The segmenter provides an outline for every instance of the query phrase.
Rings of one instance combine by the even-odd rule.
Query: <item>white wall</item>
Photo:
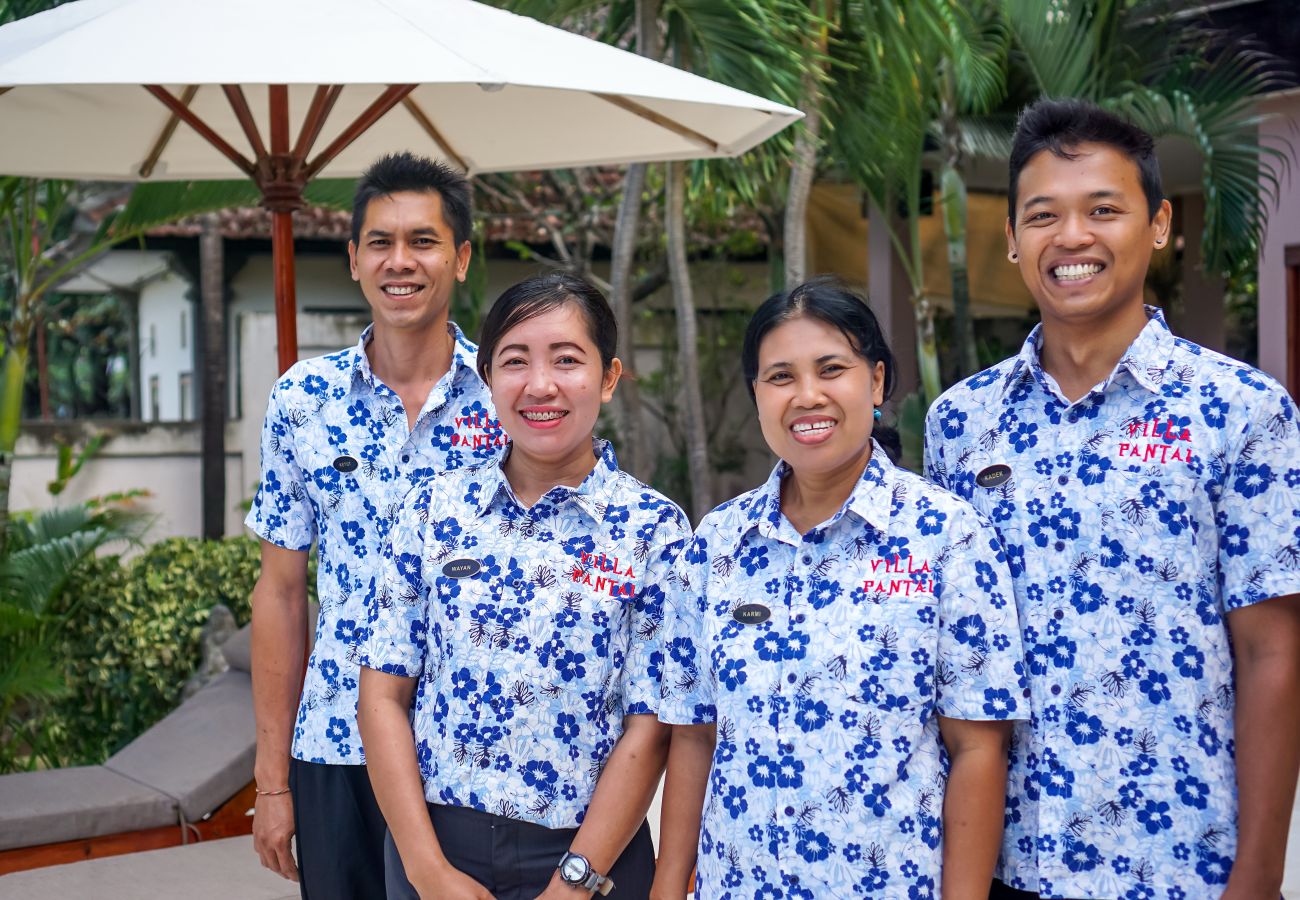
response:
[[[1291,168],[1282,182],[1277,204],[1270,211],[1268,224],[1261,250],[1258,275],[1259,285],[1258,335],[1260,368],[1285,384],[1287,379],[1288,339],[1290,327],[1286,305],[1286,273],[1284,257],[1285,246],[1300,244],[1300,154],[1293,148]],[[1300,127],[1300,93],[1292,92],[1291,96],[1274,98],[1261,104],[1261,112],[1273,115],[1260,125],[1261,142],[1275,146],[1287,147]],[[1290,384],[1290,389],[1294,394],[1300,386]]]
[[[196,416],[194,330],[195,303],[189,297],[189,283],[172,270],[143,285],[139,295],[141,417],[146,421],[176,422],[194,420]],[[189,395],[182,401],[182,377],[186,373],[189,377]]]

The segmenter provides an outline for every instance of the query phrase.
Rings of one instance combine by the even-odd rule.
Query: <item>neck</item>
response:
[[[799,533],[803,534],[828,519],[843,506],[855,488],[871,458],[872,445],[869,441],[863,452],[833,469],[814,473],[800,472],[792,468],[781,489],[781,511]]]
[[[372,371],[376,377],[395,390],[419,384],[430,385],[440,379],[450,368],[454,340],[449,331],[446,317],[426,327],[416,330],[397,330],[384,328],[380,322],[375,323],[366,351]]]
[[[1044,319],[1040,355],[1041,366],[1057,383],[1068,401],[1073,403],[1110,375],[1126,351],[1149,321],[1142,304],[1132,304],[1103,319],[1091,319],[1085,322],[1068,322]]]
[[[527,507],[531,507],[547,492],[558,485],[577,487],[593,470],[597,462],[590,435],[586,440],[565,453],[555,456],[540,457],[531,455],[517,444],[512,444],[509,455],[504,463],[503,471],[516,497]]]

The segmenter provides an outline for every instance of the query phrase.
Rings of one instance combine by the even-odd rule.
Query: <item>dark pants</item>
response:
[[[990,900],[1039,900],[1040,894],[1025,891],[1010,887],[999,880],[994,879],[990,893]]]
[[[385,897],[383,848],[385,824],[373,793],[365,766],[309,763],[293,759],[289,771],[289,785],[292,791],[301,897],[305,900],[381,900]]]
[[[430,816],[442,852],[454,867],[479,882],[498,900],[533,900],[545,889],[578,829],[552,829],[533,823],[498,816],[471,809],[429,803]],[[647,900],[655,869],[654,852],[648,824],[644,822],[608,874],[616,885],[609,896],[621,900]],[[388,900],[419,900],[416,892],[408,881],[390,834],[384,839],[385,873]]]

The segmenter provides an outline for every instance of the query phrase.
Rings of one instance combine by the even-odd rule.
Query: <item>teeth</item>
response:
[[[830,429],[835,423],[829,420],[824,420],[816,423],[797,423],[791,429],[796,433],[803,434],[826,431]]]
[[[384,290],[391,295],[402,296],[413,294],[419,290],[418,286],[391,286],[386,286]]]
[[[524,412],[520,414],[527,420],[534,421],[549,421],[561,418],[568,413],[561,411],[549,411],[547,412]]]
[[[1053,275],[1059,280],[1065,281],[1086,278],[1101,271],[1102,266],[1098,264],[1075,264],[1071,265],[1060,266],[1053,269]]]

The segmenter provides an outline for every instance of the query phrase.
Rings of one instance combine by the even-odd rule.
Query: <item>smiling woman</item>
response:
[[[566,898],[618,888],[618,898],[647,898],[654,875],[654,856],[645,815],[663,769],[670,730],[657,721],[664,588],[670,568],[689,532],[684,514],[671,502],[618,469],[610,444],[592,437],[601,406],[610,400],[621,372],[613,315],[601,294],[577,277],[555,274],[529,279],[505,291],[485,317],[477,363],[510,441],[490,463],[435,476],[410,494],[397,516],[362,658],[359,720],[372,782],[389,827],[385,876],[389,897]]]

